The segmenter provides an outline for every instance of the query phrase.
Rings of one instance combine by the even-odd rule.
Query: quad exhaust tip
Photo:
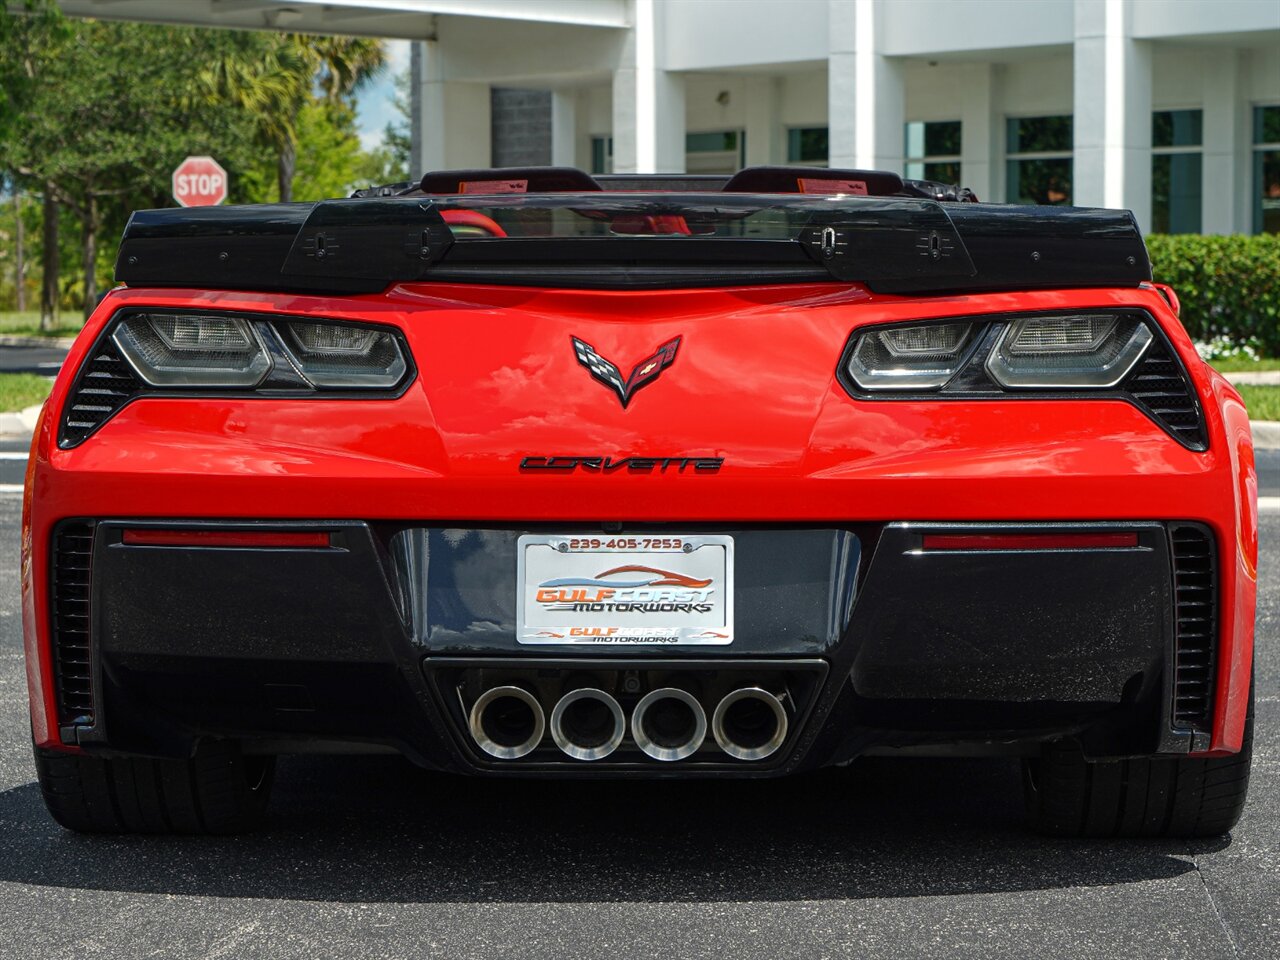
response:
[[[627,730],[623,708],[611,694],[594,687],[575,688],[558,700],[548,720],[538,699],[522,686],[506,685],[486,689],[471,706],[468,730],[479,749],[498,760],[517,760],[533,752],[542,741],[548,727],[559,750],[575,760],[592,761],[608,758],[622,743]],[[713,738],[725,755],[744,761],[759,761],[774,755],[786,740],[789,724],[787,711],[779,696],[761,687],[744,687],[732,691],[717,703],[710,722]],[[708,730],[708,717],[696,697],[681,688],[669,687],[652,690],[638,702],[631,716],[631,733],[637,747],[653,760],[672,762],[689,758],[703,746]]]
[[[722,699],[713,713],[712,724],[713,735],[717,743],[726,754],[739,760],[756,761],[764,759],[775,753],[785,741],[788,729],[788,718],[784,705],[776,695],[760,687],[743,687],[731,692]]]
[[[543,708],[535,697],[522,687],[508,685],[494,687],[481,694],[474,703],[469,713],[469,728],[473,739],[484,752],[498,759],[518,759],[532,752],[542,740],[546,726]]]
[[[586,761],[603,759],[613,753],[621,743],[625,734],[626,724],[622,708],[614,697],[600,689],[586,687],[573,690],[561,697],[553,709],[550,718],[550,730],[556,745],[571,758]]]
[[[636,706],[631,717],[632,735],[636,744],[645,754],[659,761],[677,761],[689,757],[701,747],[707,733],[707,722],[705,712],[697,699],[685,690],[669,687],[654,690],[645,695]]]

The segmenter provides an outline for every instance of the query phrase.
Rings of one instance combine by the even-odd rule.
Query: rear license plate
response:
[[[733,640],[733,538],[725,535],[668,536],[567,536],[523,535],[518,542],[517,640],[522,644],[727,645]]]

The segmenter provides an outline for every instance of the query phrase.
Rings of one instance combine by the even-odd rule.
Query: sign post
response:
[[[211,156],[189,156],[179,164],[172,173],[172,195],[176,202],[185,207],[222,204],[225,200],[228,192],[228,180],[226,172]]]

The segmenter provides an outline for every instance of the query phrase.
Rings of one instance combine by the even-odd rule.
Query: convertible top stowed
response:
[[[314,293],[374,293],[394,283],[432,281],[598,288],[706,287],[830,281],[861,282],[876,292],[926,294],[979,291],[1132,286],[1151,280],[1149,260],[1137,225],[1129,211],[1061,207],[976,204],[967,190],[876,171],[759,167],[725,178],[611,176],[598,181],[580,171],[557,168],[437,172],[408,188],[381,188],[351,199],[306,203],[154,210],[135,212],[125,230],[115,277],[125,284]]]

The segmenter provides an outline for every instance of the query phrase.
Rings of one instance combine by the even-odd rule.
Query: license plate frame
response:
[[[521,645],[660,646],[724,646],[733,643],[734,537],[720,534],[526,534],[519,537],[517,548],[516,640]]]

